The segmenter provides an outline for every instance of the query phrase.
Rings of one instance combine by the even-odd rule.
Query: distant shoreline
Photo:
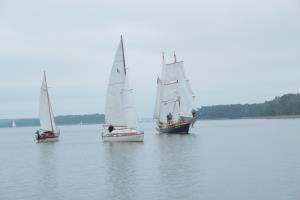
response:
[[[295,94],[286,94],[280,97],[276,97],[270,101],[266,101],[262,103],[248,104],[215,105],[211,106],[203,106],[197,109],[197,115],[201,121],[208,120],[226,120],[249,119],[296,119],[300,118],[300,93]],[[62,125],[99,124],[103,124],[105,121],[105,114],[95,114],[73,115],[63,115],[55,117],[55,121],[58,126]],[[12,127],[14,124],[18,127],[36,127],[40,124],[38,118],[29,118],[25,119],[0,119],[0,128],[5,128]],[[142,121],[145,122],[154,122],[153,118],[143,118]]]
[[[279,115],[277,116],[265,116],[249,117],[233,118],[212,118],[208,119],[208,118],[206,119],[200,118],[199,121],[217,120],[232,120],[249,119],[300,119],[300,115]]]
[[[279,115],[277,116],[268,116],[250,117],[232,118],[220,118],[202,119],[201,118],[197,121],[207,121],[224,120],[238,120],[249,119],[255,120],[264,119],[268,119],[272,120],[277,119],[300,119],[300,115]],[[67,124],[69,123],[63,124],[59,124],[56,126],[76,126],[93,125],[102,125],[103,123],[104,122],[100,122],[98,123],[89,123],[77,124]],[[22,127],[39,127],[39,125],[24,125],[20,126],[18,126],[15,128]],[[149,123],[153,122],[154,124],[154,119],[153,121],[147,120],[145,120],[141,123]],[[11,128],[13,127],[7,126],[2,126],[1,128]]]

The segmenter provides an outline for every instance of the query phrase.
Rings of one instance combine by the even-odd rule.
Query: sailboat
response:
[[[14,120],[13,119],[11,126],[12,128],[16,128],[16,124]]]
[[[60,133],[55,124],[53,111],[51,105],[48,89],[46,77],[46,73],[44,72],[42,84],[40,91],[39,108],[40,128],[41,129],[36,131],[36,141],[39,142],[46,142],[57,141],[60,134]]]
[[[102,136],[103,141],[116,141],[139,142],[144,142],[144,132],[139,130],[139,126],[138,119],[135,107],[133,101],[133,92],[129,85],[128,75],[125,63],[123,40],[122,35],[115,57],[111,71],[107,91],[106,97],[105,118],[105,124],[103,125]]]
[[[175,53],[174,54],[174,62],[166,64],[165,62],[164,55],[163,56],[162,70],[161,77],[158,77],[157,82],[157,89],[156,100],[153,118],[156,120],[157,126],[157,130],[161,133],[189,133],[190,126],[194,124],[198,117],[196,109],[194,102],[195,96],[191,88],[189,81],[186,76],[184,70],[184,61],[177,61]]]

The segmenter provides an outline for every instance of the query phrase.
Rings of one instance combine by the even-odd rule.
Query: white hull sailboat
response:
[[[143,142],[144,140],[144,136],[143,132],[133,129],[126,127],[117,127],[117,129],[113,130],[113,131],[102,136],[103,141],[118,142]]]
[[[162,73],[160,78],[158,78],[157,83],[157,91],[155,108],[154,115],[154,119],[156,119],[157,125],[157,130],[161,133],[189,133],[190,126],[194,124],[198,118],[197,109],[194,105],[194,100],[195,96],[191,88],[189,81],[186,76],[184,70],[184,65],[183,61],[178,62],[176,59],[176,55],[174,53],[174,62],[166,64],[163,57]]]
[[[105,124],[103,125],[102,136],[103,141],[118,142],[144,142],[144,132],[139,130],[139,126],[138,119],[135,107],[133,101],[133,97],[132,90],[129,85],[128,75],[126,69],[124,51],[123,40],[121,35],[121,40],[117,51],[115,57],[110,76],[109,83],[107,90],[106,102],[105,113]]]
[[[46,77],[46,73],[44,72],[43,80],[40,92],[39,107],[40,128],[40,130],[37,130],[35,134],[35,138],[37,142],[50,142],[57,141],[59,137],[60,133],[57,129],[55,124],[53,112],[51,105],[48,89]]]
[[[11,127],[14,128],[16,128],[16,124],[14,120],[13,119]]]

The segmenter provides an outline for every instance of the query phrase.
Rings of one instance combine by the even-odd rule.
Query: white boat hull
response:
[[[112,142],[143,142],[144,140],[144,134],[137,134],[133,135],[103,135],[102,138],[103,141]]]
[[[103,141],[116,142],[143,142],[144,140],[144,133],[145,132],[130,128],[129,128],[125,126],[115,126],[113,131],[110,132],[107,125],[103,125],[102,138]]]
[[[118,129],[114,130],[111,132],[103,132],[102,135],[102,139],[103,141],[118,142],[143,142],[144,140],[144,134],[142,131],[138,131],[134,129],[126,128],[122,128],[124,129]]]

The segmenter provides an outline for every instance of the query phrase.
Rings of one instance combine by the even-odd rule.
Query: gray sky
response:
[[[182,1],[166,0],[153,0],[149,1],[137,0],[125,1],[106,0],[51,0],[46,1],[36,0],[0,0],[0,118],[37,117],[38,101],[43,69],[47,70],[47,77],[55,115],[69,114],[104,113],[105,95],[110,70],[121,33],[124,37],[125,50],[131,85],[135,92],[135,99],[139,115],[143,117],[152,115],[155,100],[156,78],[161,69],[161,51],[165,52],[167,60],[171,61],[174,49],[179,60],[184,60],[186,73],[190,80],[197,97],[196,103],[199,107],[205,105],[260,102],[290,92],[300,92],[300,0],[186,0]]]

